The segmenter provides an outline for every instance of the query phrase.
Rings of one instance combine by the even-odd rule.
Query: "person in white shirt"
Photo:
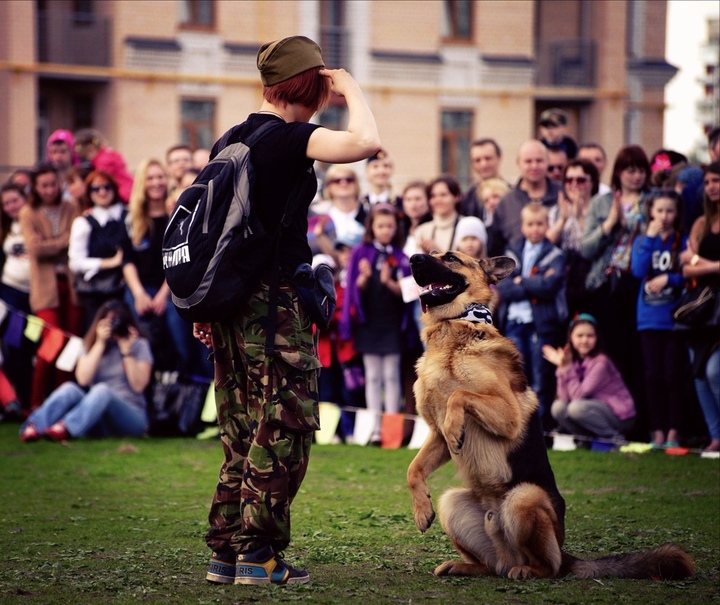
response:
[[[79,299],[86,311],[86,320],[88,324],[93,320],[98,309],[105,301],[123,298],[125,286],[122,270],[123,258],[123,249],[128,237],[124,221],[127,211],[124,204],[120,201],[116,184],[110,175],[101,171],[93,171],[86,179],[90,208],[86,213],[74,219],[71,229],[68,253],[69,267],[74,277],[75,288]]]

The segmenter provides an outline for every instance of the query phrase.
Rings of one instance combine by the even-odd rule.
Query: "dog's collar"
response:
[[[455,319],[479,323],[483,323],[492,325],[493,323],[492,314],[487,306],[477,303],[472,303],[467,306],[462,314]]]

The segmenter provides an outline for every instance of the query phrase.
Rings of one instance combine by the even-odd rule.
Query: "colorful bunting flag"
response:
[[[56,357],[64,347],[66,339],[62,331],[50,327],[45,332],[40,346],[37,352],[38,357],[50,363],[54,362]]]
[[[55,365],[57,369],[67,372],[73,372],[78,360],[84,349],[82,339],[76,336],[72,336],[68,341],[58,358]]]
[[[4,340],[9,347],[20,348],[22,343],[23,331],[24,331],[26,322],[24,317],[18,313],[11,313],[7,328],[5,333]]]
[[[27,323],[25,327],[24,334],[25,338],[33,342],[37,342],[40,340],[45,322],[38,317],[29,314],[26,318]]]
[[[340,407],[334,403],[324,402],[319,402],[320,429],[315,432],[315,438],[317,444],[324,445],[330,444],[335,436],[341,414]]]
[[[354,443],[361,445],[367,445],[369,442],[375,429],[376,417],[375,413],[365,409],[357,409],[356,412],[355,422],[353,436]]]
[[[428,425],[422,418],[418,417],[415,420],[415,424],[411,440],[408,445],[408,449],[419,449],[424,443],[430,432]]]
[[[403,438],[404,428],[404,414],[396,413],[386,413],[382,415],[381,436],[381,447],[389,449],[396,449],[401,447]]]

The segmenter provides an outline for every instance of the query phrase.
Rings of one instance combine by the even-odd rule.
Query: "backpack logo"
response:
[[[188,263],[191,261],[189,246],[185,244],[173,250],[163,252],[163,269],[177,266],[181,264]]]

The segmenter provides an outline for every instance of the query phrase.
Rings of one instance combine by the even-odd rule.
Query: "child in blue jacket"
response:
[[[679,446],[678,428],[682,421],[682,403],[684,395],[684,369],[687,364],[687,354],[681,333],[673,330],[672,310],[682,291],[684,283],[679,257],[686,244],[686,237],[682,235],[681,199],[674,190],[659,190],[649,197],[647,203],[647,227],[645,232],[634,241],[632,252],[631,269],[634,276],[642,280],[637,305],[637,325],[641,341],[646,389],[646,403],[649,414],[653,446],[658,448]]]
[[[506,251],[506,255],[516,261],[516,267],[513,273],[497,285],[500,299],[497,315],[500,330],[513,341],[523,356],[526,376],[530,385],[538,395],[546,428],[552,422],[549,412],[555,393],[555,367],[543,358],[542,349],[545,344],[556,348],[563,337],[567,315],[567,306],[565,298],[565,254],[545,237],[549,226],[548,209],[541,203],[531,202],[521,210],[521,230],[523,237],[512,244]]]

